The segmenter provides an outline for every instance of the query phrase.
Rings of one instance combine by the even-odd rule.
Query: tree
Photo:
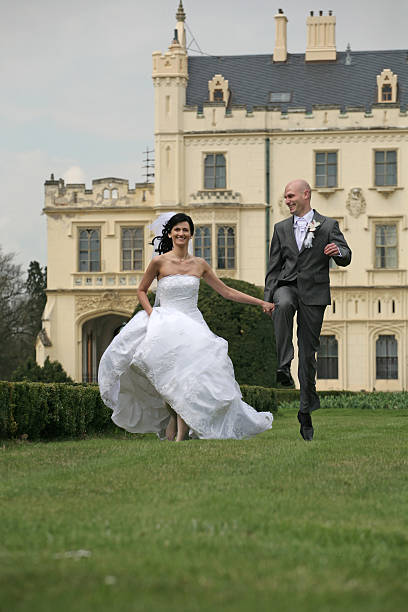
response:
[[[21,357],[22,342],[25,330],[24,327],[24,320],[25,286],[21,266],[13,263],[14,254],[4,254],[0,246],[0,379],[7,379],[9,375],[17,365]]]
[[[42,314],[44,310],[46,302],[46,293],[47,277],[46,268],[42,269],[40,265],[37,261],[31,261],[29,265],[25,286],[27,297],[27,301],[25,311],[27,332],[31,334],[31,341],[34,346],[37,335],[41,329],[42,323]]]
[[[269,316],[263,313],[261,308],[226,300],[212,289],[203,281],[201,281],[199,294],[198,305],[209,327],[215,334],[224,338],[228,341],[229,355],[233,363],[236,379],[240,384],[257,385],[267,387],[274,387],[276,380],[276,352],[273,325]],[[223,282],[229,286],[253,296],[263,299],[263,291],[255,285],[247,282],[223,277]]]
[[[9,379],[12,372],[29,358],[34,359],[35,341],[38,333],[41,328],[41,318],[46,299],[45,291],[46,283],[46,269],[42,270],[37,261],[30,262],[26,281],[20,265],[14,263],[14,253],[4,254],[0,246],[0,379]]]
[[[17,367],[11,376],[11,380],[16,381],[49,382],[62,382],[73,383],[72,379],[67,374],[60,363],[57,361],[50,361],[49,356],[45,360],[43,367],[39,366],[34,359],[30,358],[23,364]]]

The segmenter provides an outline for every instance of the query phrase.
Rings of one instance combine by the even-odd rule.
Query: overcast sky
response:
[[[1,187],[0,244],[5,252],[15,252],[17,262],[26,267],[31,259],[46,265],[46,221],[42,214],[44,182],[52,172],[70,181],[85,182],[89,188],[93,178],[112,176],[129,179],[131,184],[143,180],[142,159],[145,146],[153,147],[153,89],[151,79],[151,53],[155,50],[166,51],[172,37],[178,0],[52,0],[0,0],[0,181]],[[203,52],[218,55],[272,53],[274,44],[274,16],[281,7],[288,18],[288,51],[304,53],[306,41],[306,18],[310,10],[332,9],[337,19],[336,33],[337,49],[343,51],[349,41],[353,50],[386,49],[408,49],[408,0],[330,0],[328,5],[314,5],[308,0],[184,0],[188,27]]]

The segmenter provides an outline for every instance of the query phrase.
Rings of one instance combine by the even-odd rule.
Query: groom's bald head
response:
[[[302,216],[308,212],[311,208],[310,204],[311,196],[311,188],[307,181],[303,179],[295,179],[288,183],[286,186],[284,194],[285,202],[289,208],[289,212],[293,215]]]
[[[305,192],[308,192],[308,198],[311,199],[311,188],[308,182],[303,179],[296,179],[289,182],[285,189],[285,193],[288,188],[295,190],[302,193],[306,196]]]

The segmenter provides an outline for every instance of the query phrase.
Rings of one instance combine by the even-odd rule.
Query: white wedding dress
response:
[[[103,355],[99,367],[98,379],[102,400],[113,412],[112,419],[118,426],[134,433],[156,432],[162,438],[170,417],[164,403],[169,404],[184,420],[197,437],[205,439],[240,439],[255,435],[272,427],[273,415],[268,412],[258,412],[243,401],[238,383],[235,381],[232,363],[227,353],[228,343],[211,332],[197,306],[200,278],[190,275],[170,275],[159,280],[157,290],[156,305],[149,317],[145,311],[137,313],[113,340]]]

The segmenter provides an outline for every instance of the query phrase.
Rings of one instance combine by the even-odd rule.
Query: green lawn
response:
[[[316,612],[397,612],[408,609],[408,479],[407,458],[408,410],[322,410],[315,414],[315,442],[306,444],[299,436],[295,410],[287,409],[275,418],[273,430],[248,441],[192,441],[179,444],[162,442],[151,436],[137,437],[123,434],[83,440],[45,443],[5,442],[0,456],[2,460],[0,533],[1,553],[0,609],[8,612],[157,611],[173,612],[262,610]]]

